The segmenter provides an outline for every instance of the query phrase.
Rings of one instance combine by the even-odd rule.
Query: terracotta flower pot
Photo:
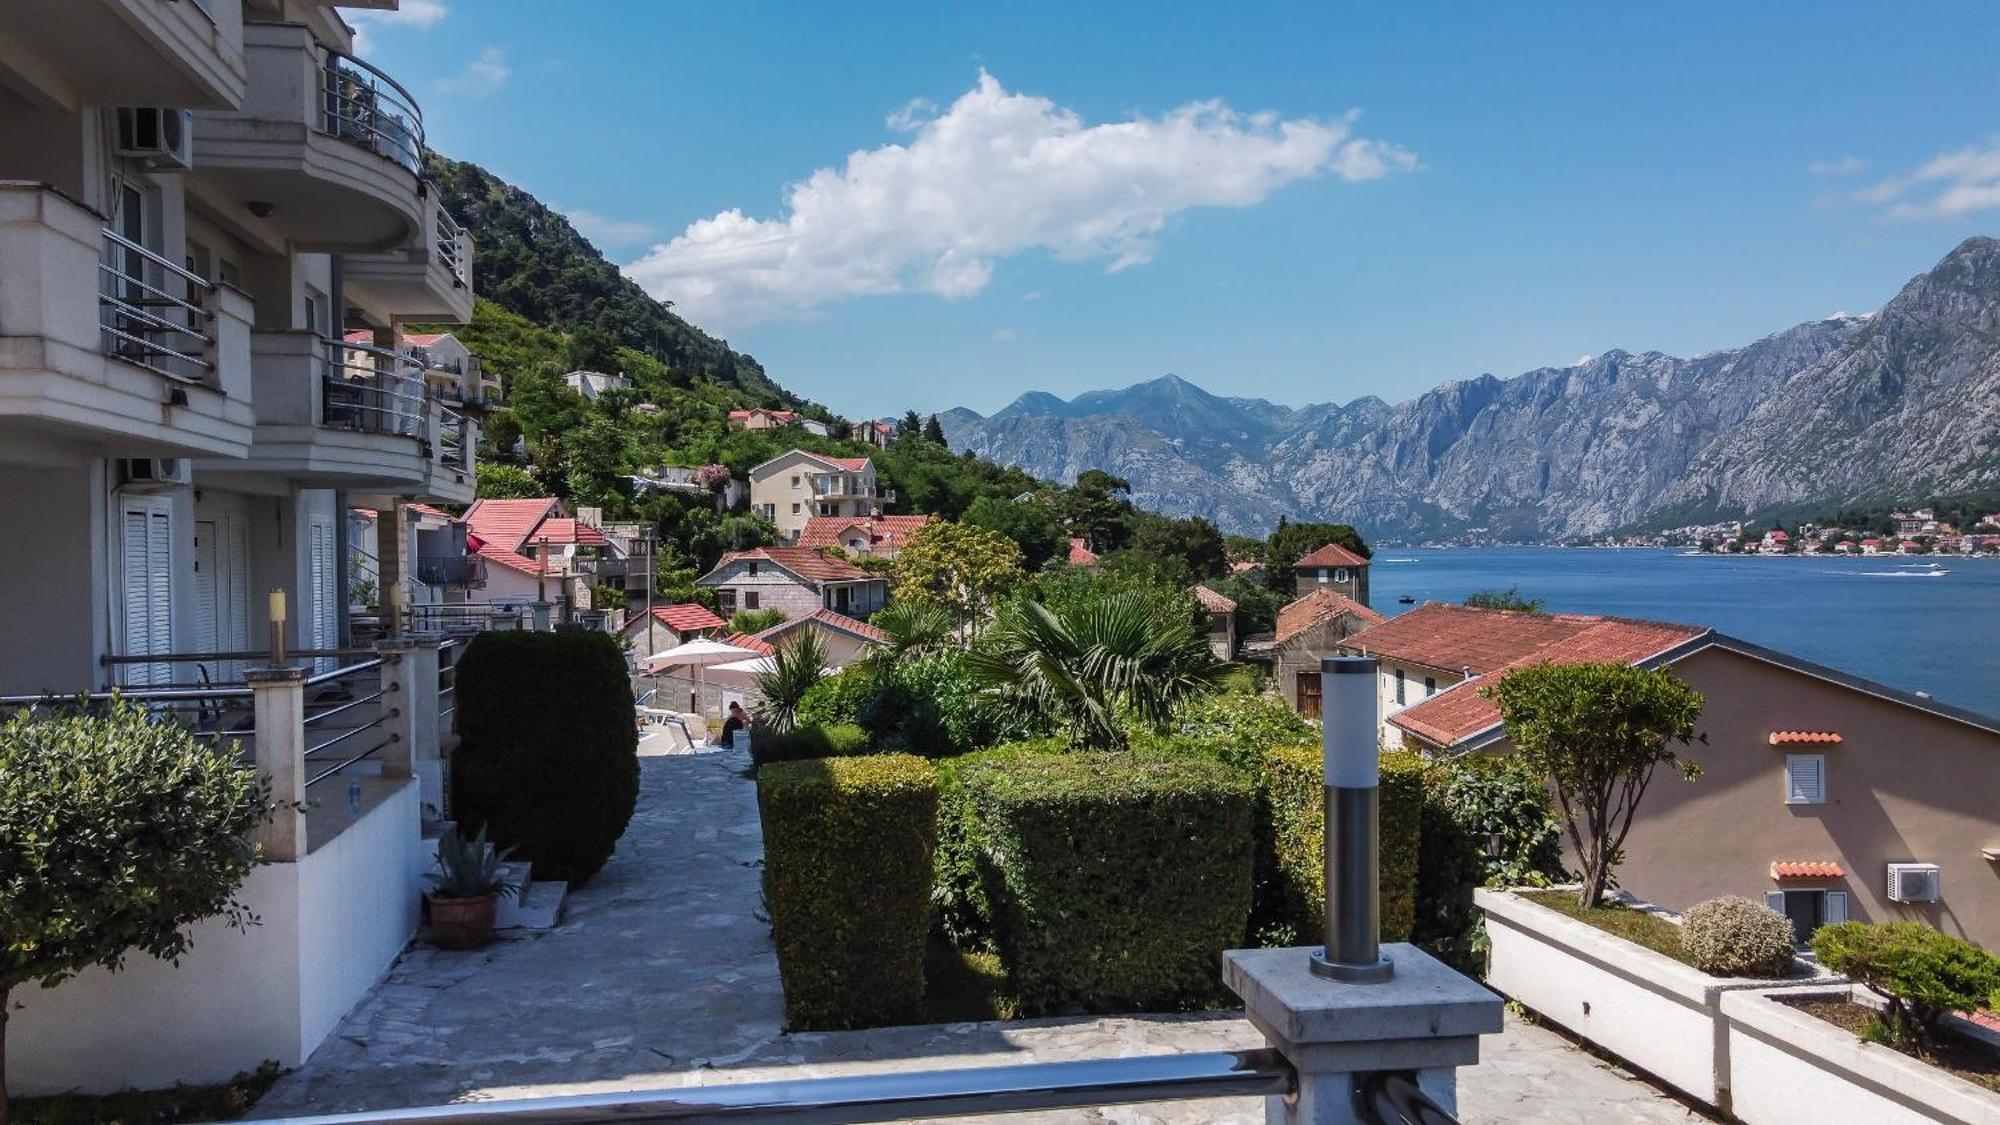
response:
[[[438,947],[450,950],[467,950],[479,948],[489,943],[494,936],[497,894],[470,898],[430,897],[431,941]]]

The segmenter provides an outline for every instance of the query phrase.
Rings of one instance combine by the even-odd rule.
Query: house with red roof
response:
[[[752,430],[765,430],[796,426],[818,436],[828,436],[830,431],[826,423],[806,417],[797,411],[759,407],[742,410],[729,411],[728,419],[732,426]]]
[[[1087,568],[1096,567],[1099,562],[1099,556],[1089,548],[1085,539],[1080,537],[1072,537],[1069,542],[1067,561],[1069,565]]]
[[[1336,653],[1344,640],[1384,621],[1382,616],[1367,606],[1330,586],[1316,587],[1279,610],[1273,633],[1246,637],[1238,650],[1241,660],[1264,667],[1277,691],[1302,714],[1312,718],[1320,715],[1321,697],[1319,673],[1321,657]]]
[[[1204,585],[1197,584],[1189,590],[1206,621],[1206,638],[1209,649],[1216,659],[1225,661],[1234,660],[1237,640],[1236,619],[1238,607],[1236,601]]]
[[[815,632],[826,646],[828,667],[839,669],[859,659],[870,649],[887,641],[889,635],[875,626],[829,609],[822,608],[810,614],[789,619],[756,634],[757,639],[774,648],[807,631]]]
[[[1667,670],[1702,694],[1704,707],[1693,742],[1678,752],[1701,769],[1692,783],[1663,768],[1653,776],[1625,844],[1619,884],[1641,898],[1678,910],[1726,893],[1762,901],[1790,917],[1801,940],[1829,922],[1915,920],[1993,948],[2000,940],[2000,804],[2000,721],[1749,643],[1702,626],[1583,614],[1534,614],[1431,603],[1361,632],[1341,647],[1379,660],[1378,722],[1384,741],[1435,755],[1512,752],[1499,711],[1484,690],[1518,669],[1546,663],[1613,662]]]
[[[894,498],[878,492],[875,467],[869,458],[832,457],[796,448],[753,468],[749,473],[751,507],[771,521],[788,542],[797,543],[812,516],[854,518],[880,514],[883,505]]]
[[[627,643],[634,660],[641,660],[701,637],[716,637],[727,632],[727,620],[698,603],[678,603],[653,607],[649,615],[643,610],[633,613],[620,629],[619,634]]]
[[[863,620],[887,604],[888,580],[828,553],[804,547],[776,545],[726,553],[712,570],[695,581],[699,585],[716,590],[719,612],[726,617],[740,610],[778,609],[791,618],[807,617],[823,609]]]
[[[798,540],[798,546],[815,549],[837,547],[854,556],[887,559],[895,558],[910,537],[934,519],[928,515],[871,515],[858,516],[812,516],[807,520]]]
[[[894,442],[896,434],[896,426],[894,422],[882,420],[865,420],[854,424],[852,428],[852,436],[854,440],[886,449]]]
[[[476,500],[462,517],[467,552],[486,561],[486,585],[472,601],[495,603],[514,603],[568,599],[570,606],[588,608],[588,592],[596,575],[598,562],[611,549],[611,541],[592,522],[565,515],[560,501],[554,497]]]
[[[1300,558],[1295,564],[1295,594],[1302,596],[1315,589],[1330,589],[1364,606],[1369,605],[1368,586],[1369,559],[1337,543],[1329,543]]]

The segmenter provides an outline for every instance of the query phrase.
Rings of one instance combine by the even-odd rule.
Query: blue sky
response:
[[[1736,345],[1807,319],[1873,310],[1967,235],[2000,233],[2000,8],[1987,3],[1676,5],[1269,6],[1121,4],[726,4],[407,0],[394,17],[358,15],[367,54],[418,93],[436,149],[484,165],[568,213],[642,283],[759,360],[783,384],[854,417],[964,405],[991,412],[1029,388],[1068,394],[1177,373],[1215,391],[1299,404],[1375,394],[1399,401],[1447,379],[1564,364],[1615,347],[1689,354]]]

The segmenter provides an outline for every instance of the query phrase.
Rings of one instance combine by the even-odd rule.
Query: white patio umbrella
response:
[[[691,690],[690,709],[699,713],[698,693],[702,680],[702,671],[705,667],[742,661],[759,656],[753,650],[704,638],[693,641],[647,657],[642,666],[645,672],[653,673],[674,667],[693,667],[696,684]]]

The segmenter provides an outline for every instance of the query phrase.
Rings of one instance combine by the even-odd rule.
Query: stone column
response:
[[[403,631],[398,613],[403,604],[407,578],[412,564],[407,557],[407,529],[404,500],[392,499],[387,508],[377,510],[376,530],[377,576],[379,605],[386,618],[384,634],[393,636]]]
[[[253,690],[256,767],[269,781],[275,810],[259,828],[256,839],[266,862],[293,862],[303,857],[309,849],[304,809],[306,772],[303,688],[308,670],[303,667],[246,669],[245,680]]]
[[[1451,1111],[1456,1112],[1456,1068],[1478,1062],[1478,1036],[1502,1030],[1502,1000],[1411,944],[1396,943],[1381,948],[1394,967],[1393,977],[1378,983],[1345,983],[1318,976],[1309,968],[1313,948],[1234,950],[1224,953],[1224,983],[1243,1000],[1249,1020],[1297,1069],[1299,1087],[1295,1097],[1267,1099],[1267,1121],[1273,1125],[1357,1125],[1362,1122],[1353,1093],[1364,1076],[1383,1071],[1413,1072],[1420,1089]]]

